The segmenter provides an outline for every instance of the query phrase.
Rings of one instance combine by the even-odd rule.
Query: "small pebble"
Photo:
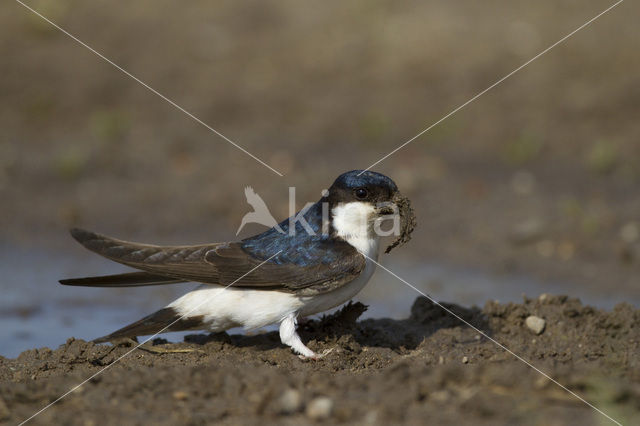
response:
[[[280,399],[280,412],[287,414],[291,414],[297,412],[301,410],[303,403],[302,396],[298,390],[292,389],[287,389],[282,395]]]
[[[527,195],[533,192],[536,183],[535,178],[532,174],[526,171],[519,171],[512,177],[511,182],[512,189],[518,194],[523,195]]]
[[[575,245],[571,242],[563,242],[558,245],[557,249],[557,253],[561,260],[566,261],[571,260],[573,257],[575,253]]]
[[[510,238],[512,243],[518,245],[524,245],[537,242],[543,235],[545,227],[542,221],[536,218],[532,218],[517,224],[511,231]]]
[[[633,222],[629,222],[622,227],[620,231],[620,238],[625,242],[629,244],[633,244],[640,239],[640,227],[637,223]]]
[[[379,424],[378,417],[379,417],[377,411],[373,410],[375,411],[368,411],[366,415],[364,416],[363,423],[366,424],[373,424],[371,425]]]
[[[435,401],[440,402],[447,402],[450,398],[451,396],[447,390],[443,390],[439,391],[435,391],[431,393],[429,397]]]
[[[175,391],[173,394],[173,398],[177,400],[183,401],[187,399],[189,395],[188,394],[187,392],[183,391]]]
[[[462,359],[462,363],[465,364],[467,364],[469,361],[468,357],[464,356]]]
[[[306,410],[306,414],[310,419],[317,420],[327,419],[331,416],[333,409],[333,402],[330,398],[326,397],[319,397],[312,400],[308,405]]]
[[[540,335],[544,330],[546,325],[546,321],[543,319],[539,317],[535,316],[530,316],[526,318],[525,323],[528,328],[537,335]]]
[[[547,386],[550,382],[550,381],[547,377],[541,376],[534,381],[534,388],[537,389],[541,389]]]
[[[536,249],[539,255],[542,257],[548,258],[554,255],[556,248],[556,246],[554,242],[550,240],[542,240],[536,244]]]

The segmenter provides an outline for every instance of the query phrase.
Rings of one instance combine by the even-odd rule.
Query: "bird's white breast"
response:
[[[359,202],[351,202],[347,203],[341,203],[332,209],[332,225],[337,235],[341,237],[364,255],[377,259],[378,238],[373,231],[373,220],[375,217],[375,210],[373,205],[369,203]]]
[[[348,301],[363,289],[375,271],[376,264],[371,259],[377,261],[378,255],[379,237],[373,232],[372,225],[375,214],[374,206],[369,203],[357,202],[341,203],[332,210],[332,225],[337,234],[365,256],[366,262],[364,269],[359,276],[349,283],[333,291],[308,298],[301,311],[301,315],[310,315],[328,310]]]

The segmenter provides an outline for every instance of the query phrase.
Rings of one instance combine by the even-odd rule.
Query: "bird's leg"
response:
[[[279,331],[281,342],[286,345],[291,347],[294,352],[300,355],[300,357],[304,359],[309,358],[318,358],[318,355],[310,349],[304,345],[296,331],[297,321],[297,314],[294,313],[289,314],[281,321]]]

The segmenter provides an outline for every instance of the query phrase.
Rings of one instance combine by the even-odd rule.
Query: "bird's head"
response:
[[[395,217],[398,222],[398,228],[393,230],[396,238],[386,250],[387,253],[395,247],[409,241],[410,235],[416,224],[415,216],[408,199],[401,195],[395,182],[385,175],[370,171],[353,170],[342,174],[334,181],[325,198],[330,207],[333,228],[339,236],[358,236],[362,238],[373,238],[380,236],[379,225],[381,219]]]

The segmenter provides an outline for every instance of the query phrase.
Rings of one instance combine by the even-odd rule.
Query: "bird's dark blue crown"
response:
[[[386,176],[377,172],[357,170],[351,170],[353,171],[346,172],[340,175],[334,182],[332,186],[338,186],[346,188],[356,188],[364,186],[374,186],[387,187],[393,191],[397,191],[397,186],[393,180]]]

